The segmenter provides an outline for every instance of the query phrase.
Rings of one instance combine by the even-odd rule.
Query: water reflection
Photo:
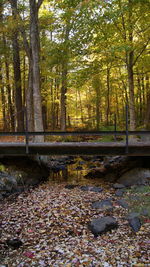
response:
[[[98,179],[89,179],[85,177],[87,173],[91,170],[93,170],[98,167],[100,167],[102,166],[102,162],[99,160],[95,160],[94,162],[92,158],[90,161],[84,161],[80,158],[77,158],[75,162],[75,163],[67,165],[67,163],[63,169],[56,172],[51,171],[49,177],[49,181],[51,181],[55,183],[59,183],[76,184],[80,184],[82,185],[90,183],[91,184],[95,184],[96,182],[100,183],[100,180]]]

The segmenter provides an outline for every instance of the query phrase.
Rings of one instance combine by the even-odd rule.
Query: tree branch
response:
[[[137,61],[142,54],[146,48],[150,40],[150,38],[149,38],[146,43],[142,48],[140,52],[135,59],[133,63],[133,67]]]
[[[44,0],[38,0],[37,7],[38,10],[42,4]]]

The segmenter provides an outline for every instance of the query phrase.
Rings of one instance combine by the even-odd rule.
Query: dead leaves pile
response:
[[[105,188],[103,192],[99,193],[91,192],[83,192],[77,186],[74,190],[65,189],[65,184],[58,185],[48,182],[28,192],[21,193],[15,200],[11,201],[5,200],[1,205],[1,215],[0,222],[1,226],[0,253],[0,264],[6,264],[10,267],[29,267],[34,266],[38,267],[43,266],[64,266],[68,267],[89,266],[119,267],[126,266],[150,266],[150,222],[146,220],[138,233],[133,233],[125,219],[126,211],[116,204],[113,190],[108,190]],[[119,228],[96,238],[92,234],[88,229],[87,225],[90,220],[97,217],[101,217],[106,215],[113,215],[117,220],[119,224]],[[114,211],[100,211],[92,209],[91,205],[93,201],[100,200],[113,197]],[[5,245],[8,238],[18,238],[23,242],[23,246],[15,250]]]

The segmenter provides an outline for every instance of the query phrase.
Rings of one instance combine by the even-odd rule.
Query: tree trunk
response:
[[[15,29],[12,35],[12,39],[13,55],[13,60],[14,76],[15,94],[15,99],[16,113],[16,117],[17,131],[23,131],[24,129],[24,115],[22,103],[22,93],[21,82],[21,78],[20,59],[19,49],[18,36],[18,31],[19,30]],[[16,19],[17,1],[18,0],[15,0],[11,1],[12,14],[14,18],[14,20]]]
[[[68,64],[64,63],[62,65],[62,80],[61,95],[61,112],[60,119],[61,131],[66,131],[66,101],[67,85],[67,65]]]
[[[5,131],[7,130],[7,126],[6,113],[6,103],[4,91],[4,87],[2,73],[2,65],[0,61],[0,91],[1,99],[2,107],[3,123],[3,130]]]
[[[110,70],[107,66],[107,98],[106,102],[107,100],[107,106],[106,117],[106,121],[107,127],[109,125],[109,121],[110,109]]]
[[[144,123],[145,124],[145,128],[148,130],[150,130],[150,92],[149,77],[147,73],[146,78],[146,84],[147,98],[147,102],[146,111]]]
[[[66,103],[67,99],[66,95],[67,91],[67,83],[68,65],[68,43],[70,30],[70,26],[69,25],[70,21],[68,21],[66,27],[65,31],[64,44],[63,58],[62,67],[62,79],[61,96],[61,104],[60,117],[60,121],[61,131],[66,131]]]
[[[126,60],[128,76],[129,95],[129,104],[130,122],[130,130],[133,131],[135,130],[136,126],[136,120],[135,107],[134,90],[134,79],[133,72],[134,58],[133,41],[133,10],[132,8],[133,2],[132,0],[128,0],[129,15],[128,20],[128,29],[130,48],[131,46],[131,51],[127,52],[126,56]]]
[[[138,102],[138,108],[139,106],[138,110],[139,114],[138,113],[139,124],[141,124],[143,116],[143,109],[142,96],[141,83],[140,76],[138,70],[137,71],[137,80],[138,94],[137,100]]]
[[[5,53],[4,60],[5,60],[5,64],[6,80],[6,87],[8,99],[8,105],[9,121],[10,129],[13,131],[15,131],[15,125],[14,112],[14,108],[12,102],[11,90],[10,83],[10,79],[9,75],[10,77],[9,70],[9,55]],[[7,46],[6,39],[3,33],[3,42],[5,51],[7,51]]]
[[[95,91],[96,95],[96,129],[99,130],[100,126],[100,82],[99,75],[95,75],[95,77],[93,79],[93,87]]]
[[[127,68],[128,73],[128,77],[129,93],[129,105],[130,121],[130,130],[133,131],[135,130],[136,126],[136,122],[135,107],[134,90],[134,85],[133,68],[133,58],[134,54],[132,50],[131,52],[129,52]]]
[[[29,65],[28,82],[28,86],[26,92],[26,105],[27,113],[28,129],[30,131],[34,131],[34,127],[33,114],[33,73],[31,59],[29,61]]]
[[[33,115],[34,119],[34,130],[37,131],[43,131],[42,109],[41,99],[40,84],[40,69],[39,64],[40,60],[39,53],[40,46],[39,45],[39,37],[38,18],[38,6],[36,2],[36,0],[30,0],[30,34],[31,46],[32,56],[33,84],[33,101],[34,111]],[[44,137],[42,136],[37,136],[35,139],[35,140],[40,142],[44,141]]]

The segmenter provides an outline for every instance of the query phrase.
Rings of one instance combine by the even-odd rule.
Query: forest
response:
[[[116,117],[118,129],[123,129],[125,122],[125,106],[129,105],[129,122],[130,130],[143,129],[150,129],[150,87],[149,83],[150,63],[150,5],[149,0],[39,0],[0,0],[0,7],[0,127],[2,131],[24,131],[26,119],[28,123],[28,131],[59,130],[63,131],[77,129],[99,130],[110,129]]]

